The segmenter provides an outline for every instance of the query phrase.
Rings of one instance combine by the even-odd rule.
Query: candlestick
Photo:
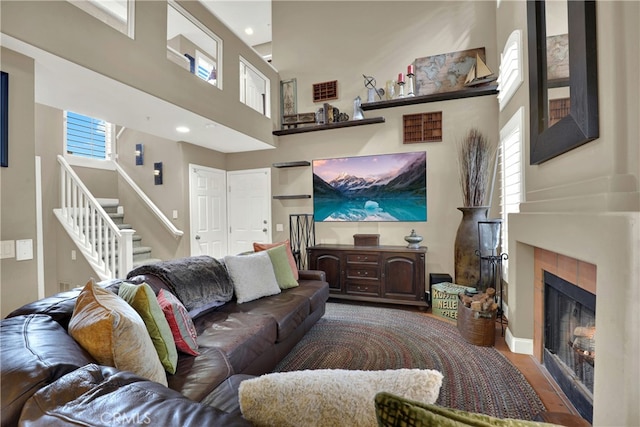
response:
[[[404,75],[403,73],[399,73],[398,76],[398,84],[400,84],[402,82],[404,85]]]
[[[415,96],[414,89],[414,74],[408,74],[408,91],[407,96],[412,97],[410,96]]]
[[[407,71],[407,75],[409,76],[414,74],[414,66],[415,65],[412,64],[408,65]]]

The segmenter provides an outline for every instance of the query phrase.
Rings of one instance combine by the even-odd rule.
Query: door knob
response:
[[[202,238],[198,235],[196,235],[195,238],[196,240],[200,240]]]
[[[266,233],[268,231],[267,228],[263,228],[262,231]]]

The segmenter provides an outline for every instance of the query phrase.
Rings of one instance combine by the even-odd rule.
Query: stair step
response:
[[[133,229],[132,225],[130,224],[115,224],[117,225],[119,229]]]
[[[96,199],[102,208],[108,213],[116,213],[118,209],[119,205],[119,200],[117,199],[102,198],[98,198]]]
[[[116,225],[123,224],[124,220],[124,213],[108,213],[109,216],[113,221]]]
[[[133,253],[134,255],[146,253],[151,253],[152,249],[151,247],[144,246],[141,246],[133,248]]]

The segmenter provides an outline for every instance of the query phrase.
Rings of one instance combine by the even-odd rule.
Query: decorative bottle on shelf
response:
[[[360,96],[357,96],[354,100],[354,109],[353,120],[360,120],[364,119],[363,110],[361,106],[361,100]]]

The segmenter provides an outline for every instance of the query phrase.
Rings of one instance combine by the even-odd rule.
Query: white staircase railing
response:
[[[132,238],[135,231],[130,229],[121,230],[113,221],[88,190],[62,155],[57,155],[60,166],[61,185],[60,192],[60,208],[53,211],[69,235],[76,243],[78,248],[97,274],[101,280],[112,279],[125,274],[131,270],[133,265],[133,245]]]
[[[153,202],[134,181],[117,162],[114,162],[115,168],[117,172],[132,189],[158,219],[176,239],[184,234],[184,232],[175,227],[175,226],[167,217]]]

